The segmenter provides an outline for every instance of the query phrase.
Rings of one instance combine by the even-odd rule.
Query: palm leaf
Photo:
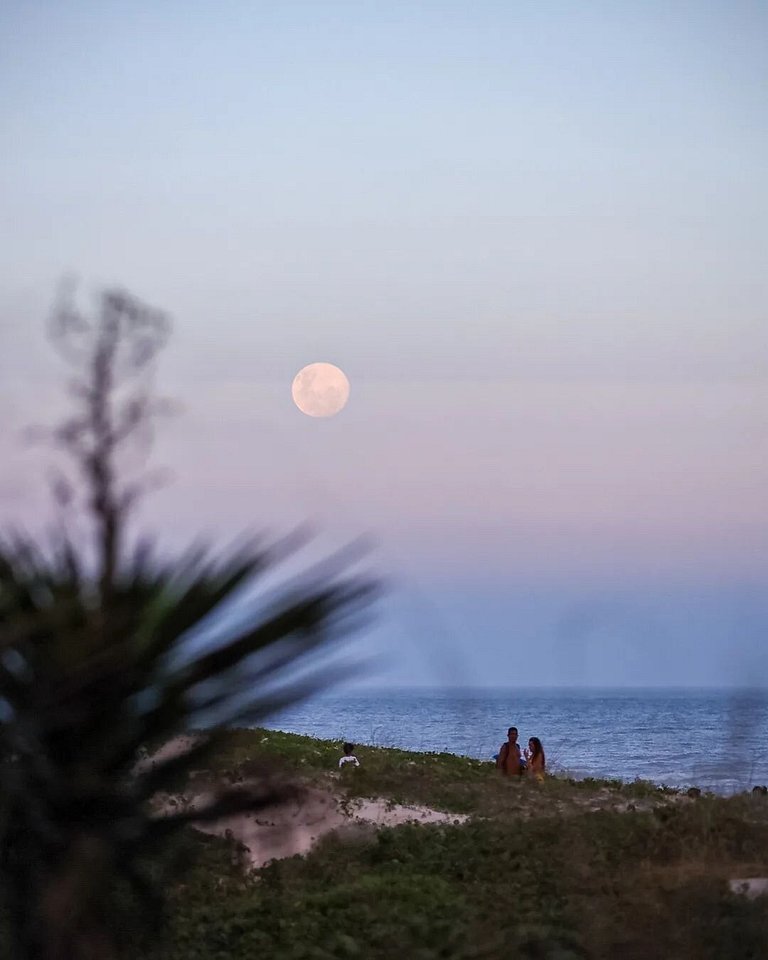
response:
[[[292,788],[267,776],[246,789],[223,789],[198,809],[160,815],[153,799],[207,761],[230,724],[256,721],[328,683],[331,668],[317,657],[358,626],[376,590],[373,582],[352,573],[354,556],[342,552],[255,603],[255,586],[307,538],[302,532],[274,544],[249,539],[217,555],[198,543],[177,557],[163,557],[151,537],[127,547],[123,528],[138,487],[118,484],[113,463],[116,448],[155,413],[158,405],[139,391],[120,405],[113,395],[122,377],[129,378],[149,361],[168,335],[165,317],[118,291],[103,296],[101,316],[88,321],[65,301],[53,326],[63,351],[83,373],[74,395],[80,409],[53,433],[54,440],[73,455],[86,489],[83,499],[96,535],[93,554],[60,530],[46,543],[16,531],[0,538],[0,865],[16,934],[15,958],[64,957],[78,960],[82,946],[73,931],[87,929],[91,943],[109,943],[103,904],[112,880],[121,875],[146,898],[156,897],[139,870],[138,859],[186,825],[269,804],[291,794]],[[138,751],[200,726],[207,718],[208,726],[188,749],[137,772]],[[70,484],[61,506],[71,508]]]

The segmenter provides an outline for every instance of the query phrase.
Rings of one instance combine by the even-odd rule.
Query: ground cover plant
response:
[[[680,958],[684,960],[757,960],[768,953],[768,904],[730,892],[729,878],[768,874],[768,805],[762,797],[690,797],[644,784],[552,779],[542,785],[508,782],[498,776],[492,764],[458,757],[362,747],[363,766],[349,776],[332,773],[341,748],[338,743],[260,730],[231,732],[207,777],[245,773],[255,756],[266,755],[293,771],[299,783],[330,785],[343,796],[363,795],[435,805],[473,814],[466,824],[445,826],[414,824],[380,830],[329,834],[306,856],[277,861],[248,875],[232,865],[226,845],[213,838],[197,838],[205,857],[170,894],[168,939],[151,954],[152,960],[212,960],[267,956],[278,958],[453,958]]]
[[[327,781],[348,797],[383,796],[397,803],[423,803],[441,811],[490,816],[515,810],[522,815],[608,807],[620,809],[649,807],[672,802],[679,796],[677,791],[644,781],[626,783],[616,780],[575,779],[564,775],[549,778],[541,784],[524,783],[500,777],[491,762],[445,753],[423,753],[393,748],[360,747],[358,753],[365,760],[352,776],[337,776],[336,769],[342,743],[264,729],[230,731],[209,772],[211,777],[224,776],[235,779],[246,775],[254,757],[267,758],[282,764],[294,774]]]

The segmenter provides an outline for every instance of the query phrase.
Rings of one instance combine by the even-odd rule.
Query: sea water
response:
[[[325,694],[287,709],[272,718],[270,728],[366,745],[393,746],[415,751],[448,752],[491,761],[512,725],[519,727],[521,745],[532,735],[543,741],[549,769],[580,777],[616,778],[628,781],[638,778],[677,787],[697,786],[720,793],[733,793],[768,783],[768,691],[721,690],[505,690],[412,689]]]

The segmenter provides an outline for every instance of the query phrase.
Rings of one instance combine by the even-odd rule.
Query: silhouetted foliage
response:
[[[0,827],[2,882],[12,924],[13,957],[52,960],[102,960],[119,956],[125,932],[116,891],[129,882],[143,905],[132,919],[159,917],[157,886],[140,865],[182,826],[273,803],[289,795],[290,787],[265,776],[248,786],[224,787],[200,807],[165,814],[149,801],[205,761],[228,724],[260,721],[275,709],[317,688],[324,676],[306,657],[356,625],[374,590],[372,582],[350,575],[346,556],[298,580],[256,610],[245,607],[236,626],[226,629],[215,615],[285,555],[286,544],[271,548],[251,543],[218,555],[199,547],[169,561],[149,540],[127,541],[126,526],[142,487],[120,481],[117,457],[123,446],[148,429],[159,407],[149,387],[148,373],[170,330],[166,317],[118,290],[103,293],[96,318],[88,319],[63,298],[51,323],[55,344],[79,374],[72,387],[77,409],[52,434],[79,470],[79,482],[58,477],[54,486],[62,521],[46,544],[16,532],[0,539]],[[187,741],[181,753],[136,766],[140,753],[213,717],[217,722]],[[86,542],[74,529],[80,491],[94,537]],[[204,644],[190,642],[203,623],[209,633]]]

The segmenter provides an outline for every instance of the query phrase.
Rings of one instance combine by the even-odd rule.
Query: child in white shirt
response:
[[[355,755],[354,756],[355,745],[347,742],[343,744],[343,755],[339,760],[338,765],[340,769],[344,768],[346,765],[351,764],[356,767],[360,766],[359,762]]]

